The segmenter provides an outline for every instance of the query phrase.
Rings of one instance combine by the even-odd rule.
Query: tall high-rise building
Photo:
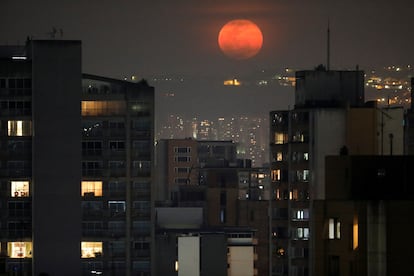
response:
[[[296,73],[296,101],[294,110],[274,111],[270,113],[271,127],[270,132],[271,154],[271,176],[273,188],[272,213],[273,217],[272,226],[273,245],[272,256],[272,275],[310,275],[310,256],[314,248],[310,242],[312,235],[312,226],[310,222],[314,200],[321,200],[325,198],[326,187],[325,180],[326,155],[365,154],[402,154],[402,113],[400,109],[378,109],[374,103],[364,103],[363,71],[327,71],[320,68],[314,71],[301,71]],[[388,137],[399,137],[388,144]]]
[[[32,40],[22,47],[0,47],[0,54],[0,180],[1,187],[0,234],[0,272],[11,273],[15,275],[38,275],[43,272],[52,275],[85,275],[96,274],[149,275],[151,270],[151,180],[152,176],[154,103],[153,89],[144,81],[134,83],[90,75],[81,74],[81,41]]]

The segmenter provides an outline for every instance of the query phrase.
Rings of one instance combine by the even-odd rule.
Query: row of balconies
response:
[[[0,237],[3,239],[17,240],[20,239],[20,240],[31,239],[32,237],[32,229],[30,228],[26,229],[0,229]]]
[[[99,218],[124,218],[127,216],[126,215],[125,211],[116,211],[105,209],[99,210],[83,209],[82,211],[82,215],[84,219]],[[133,210],[130,215],[134,218],[150,219],[150,212],[146,213],[144,213],[141,211],[137,211]]]
[[[85,130],[81,130],[82,136],[83,138],[94,137],[92,138],[103,137],[108,137],[115,138],[117,137],[124,138],[126,134],[126,130],[124,129],[111,129],[95,128],[97,129]],[[148,130],[142,130],[130,129],[129,132],[130,132],[131,138],[150,138],[152,133]]]
[[[29,218],[32,216],[32,212],[31,208],[27,208],[25,209],[8,209],[7,211],[3,209],[0,213],[0,217],[5,217],[11,219],[24,219]]]
[[[117,191],[109,190],[103,190],[103,196],[95,196],[95,192],[83,193],[83,200],[100,200],[101,198],[110,199],[117,199],[117,198],[121,199],[126,197],[126,189],[121,190],[115,190]],[[0,198],[7,198],[15,200],[23,201],[27,199],[30,201],[31,200],[30,193],[19,192],[15,192],[16,196],[12,196],[10,190],[6,189],[2,189],[0,192]],[[134,199],[138,199],[140,198],[147,199],[150,195],[150,191],[141,189],[142,190],[136,190],[132,189],[131,194]]]
[[[122,177],[126,175],[126,168],[109,169],[105,169],[82,169],[82,176],[87,177]],[[2,168],[0,171],[0,177],[32,177],[32,172],[31,168],[14,169],[10,168]],[[131,170],[131,177],[151,177],[151,170],[146,170],[135,169]]]
[[[32,111],[31,108],[21,108],[17,109],[17,108],[15,109],[0,109],[0,116],[30,116],[32,115]]]
[[[82,176],[87,177],[122,177],[126,175],[126,168],[108,169],[99,168],[97,169],[87,169],[83,168],[82,171]],[[134,177],[150,177],[151,175],[151,171],[149,170],[132,169],[131,172],[131,176]]]
[[[126,155],[126,150],[124,149],[120,150],[106,149],[82,149],[82,155],[85,156],[92,157],[90,156],[103,157],[115,157],[117,156],[122,157]],[[145,151],[132,149],[129,152],[132,158],[137,158],[145,160],[150,160],[151,154],[150,149],[146,149]]]
[[[125,229],[121,229],[117,230],[99,230],[101,231],[93,230],[94,231],[88,230],[83,230],[82,232],[82,236],[87,239],[118,239],[126,236],[126,232]],[[149,236],[151,231],[147,230],[142,230],[132,229],[131,232],[132,236],[137,237],[145,236]]]
[[[32,172],[31,168],[1,168],[0,171],[0,177],[30,177],[32,176]]]

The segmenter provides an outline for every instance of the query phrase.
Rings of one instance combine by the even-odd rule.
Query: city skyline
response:
[[[300,1],[238,1],[234,0],[200,3],[184,0],[178,1],[138,2],[127,0],[114,2],[108,1],[90,1],[86,3],[79,1],[42,1],[34,3],[23,1],[2,1],[0,12],[1,44],[24,44],[27,36],[36,39],[56,39],[81,40],[84,50],[82,71],[87,73],[120,78],[135,76],[137,80],[144,78],[156,88],[157,116],[166,110],[183,109],[183,104],[163,105],[159,99],[172,88],[153,81],[152,76],[172,76],[183,77],[187,84],[178,86],[176,91],[170,91],[179,95],[179,103],[189,103],[186,107],[188,113],[195,116],[217,115],[224,116],[235,109],[235,114],[246,109],[266,113],[275,109],[286,109],[293,106],[293,88],[285,87],[226,87],[221,84],[223,80],[259,74],[269,78],[273,72],[289,67],[299,70],[311,70],[319,64],[327,64],[327,29],[329,20],[331,44],[330,69],[354,69],[359,64],[361,71],[396,64],[414,64],[410,47],[412,39],[409,35],[414,26],[410,14],[412,3],[404,0],[394,1],[391,5],[387,1],[365,2],[353,1],[349,2],[317,0],[311,3]],[[220,28],[229,21],[238,18],[245,18],[253,21],[262,29],[264,40],[263,47],[255,57],[240,61],[229,59],[219,49],[217,38]]]
[[[294,87],[295,99],[293,109],[274,110],[269,114],[267,127],[261,127],[262,119],[245,116],[237,118],[221,117],[216,123],[202,118],[190,121],[189,134],[200,135],[201,140],[161,141],[155,145],[155,105],[154,88],[146,81],[129,81],[82,73],[82,41],[50,40],[28,40],[25,48],[4,46],[0,48],[1,136],[1,199],[6,203],[0,210],[1,250],[0,271],[18,274],[77,275],[101,274],[144,275],[245,275],[319,275],[318,265],[322,264],[323,275],[338,275],[344,271],[358,271],[358,275],[381,275],[397,269],[411,271],[407,257],[400,258],[409,248],[410,241],[399,234],[411,224],[403,219],[410,211],[405,208],[413,202],[399,202],[383,205],[380,200],[412,198],[412,189],[407,188],[406,175],[412,162],[404,156],[390,156],[411,153],[413,102],[407,111],[401,106],[381,108],[376,102],[364,102],[364,87],[392,93],[409,89],[407,81],[390,77],[371,71],[368,75],[361,70],[326,70],[322,65],[313,70],[286,70],[290,75],[276,78],[281,87]],[[237,143],[226,139],[236,137],[248,144],[243,152],[258,156],[267,152],[270,158],[269,167],[253,168],[253,162],[237,159]],[[369,159],[357,161],[367,165],[352,179],[348,178],[349,167],[343,166],[344,158],[368,154]],[[337,198],[332,192],[344,195],[349,190],[346,207],[355,214],[341,213],[333,204],[326,210],[324,201]],[[245,79],[230,78],[220,85],[230,89],[244,87]],[[269,151],[260,147],[260,136],[269,131]],[[411,72],[411,67],[388,66],[389,73]],[[324,257],[313,258],[321,242],[327,245]],[[329,171],[328,156],[337,158],[337,169]],[[184,130],[184,118],[174,117],[175,125]],[[393,218],[400,217],[390,224],[377,223],[379,219]],[[264,80],[249,87],[269,87]],[[400,188],[389,194],[387,188],[398,184]],[[353,201],[362,206],[367,209],[354,209]],[[313,209],[318,200],[324,210]],[[327,171],[331,172],[332,182],[328,182]],[[187,214],[188,220],[175,219]],[[352,232],[352,251],[348,237]],[[49,254],[58,248],[61,254]],[[406,169],[403,177],[400,173],[401,168]],[[203,246],[208,239],[210,248]],[[69,268],[62,272],[62,265]],[[370,159],[376,165],[367,164]]]

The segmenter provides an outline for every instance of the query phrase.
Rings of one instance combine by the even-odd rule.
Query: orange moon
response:
[[[225,55],[233,59],[242,60],[250,58],[254,56],[261,50],[263,42],[263,37],[262,33],[260,29],[256,24],[249,20],[241,19],[233,20],[225,24],[221,29],[218,36],[218,43],[221,50]]]

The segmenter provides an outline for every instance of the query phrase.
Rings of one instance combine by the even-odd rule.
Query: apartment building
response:
[[[326,178],[327,188],[325,199],[314,201],[312,223],[316,233],[312,237],[313,250],[312,259],[312,275],[410,275],[414,273],[414,269],[410,262],[410,250],[414,240],[410,233],[413,223],[409,218],[414,208],[414,189],[410,182],[410,165],[414,161],[412,156],[346,155],[342,156],[327,156]]]
[[[178,257],[180,252],[186,252],[185,248],[178,246],[179,240],[193,242],[190,249],[195,248],[203,258],[192,263],[192,268],[199,267],[202,274],[209,271],[216,275],[267,275],[269,270],[269,217],[270,181],[268,168],[252,168],[250,160],[240,160],[236,158],[236,144],[231,141],[218,141],[183,139],[167,139],[159,141],[157,151],[157,187],[175,187],[168,192],[169,196],[157,202],[156,214],[156,238],[155,245],[159,260],[165,265],[158,268],[158,275],[185,275],[181,269],[174,270],[174,262]],[[212,249],[206,245],[216,244],[216,255],[204,255]],[[174,180],[181,177],[187,180],[177,184]],[[193,224],[182,221],[195,217]],[[180,168],[185,168],[181,174],[175,174]],[[177,266],[182,267],[184,260],[182,259]],[[174,162],[180,158],[183,162]],[[193,215],[195,211],[199,212],[197,216]],[[229,258],[223,258],[227,253]]]
[[[82,83],[82,100],[81,104],[82,120],[82,184],[81,188],[82,202],[82,259],[89,259],[83,261],[83,271],[98,271],[126,275],[150,275],[151,267],[151,231],[152,227],[151,218],[151,201],[153,146],[153,130],[154,112],[153,89],[144,81],[133,83],[101,77],[83,74]]]
[[[313,275],[311,267],[316,244],[310,242],[318,230],[311,224],[312,216],[318,216],[313,212],[314,200],[325,200],[328,185],[325,181],[326,165],[325,156],[330,155],[389,155],[403,153],[403,108],[389,108],[379,109],[374,102],[364,102],[363,71],[328,71],[320,67],[313,71],[300,71],[296,73],[295,108],[291,110],[274,111],[270,113],[271,173],[273,191],[272,210],[272,275]]]
[[[0,272],[16,275],[38,275],[43,272],[52,275],[81,275],[100,274],[149,275],[151,270],[150,252],[151,236],[151,193],[154,104],[153,88],[144,81],[134,83],[85,74],[81,70],[81,41],[29,40],[25,46],[0,46],[0,136],[0,181],[1,185],[0,202]]]

